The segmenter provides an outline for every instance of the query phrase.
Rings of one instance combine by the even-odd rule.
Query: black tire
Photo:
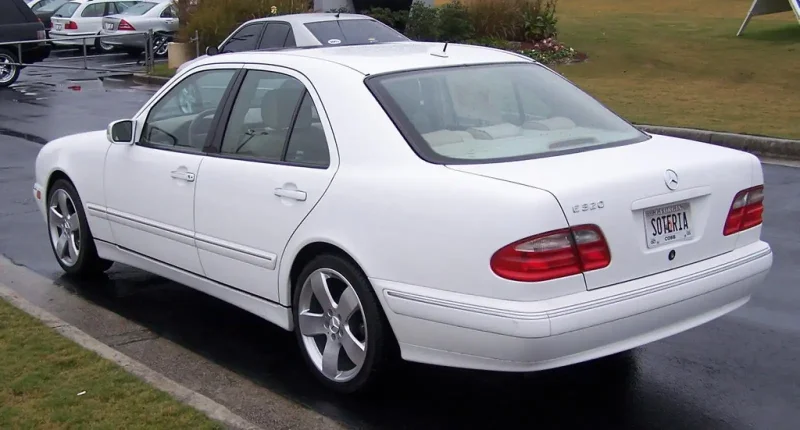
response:
[[[103,273],[113,265],[112,261],[103,259],[98,256],[93,236],[92,236],[80,196],[71,182],[64,179],[58,179],[48,191],[46,211],[47,209],[47,216],[48,238],[51,238],[51,217],[55,216],[50,209],[53,203],[54,197],[59,190],[65,191],[73,203],[72,207],[78,216],[80,233],[80,240],[76,247],[78,251],[78,257],[73,264],[67,264],[59,257],[53,239],[49,240],[53,253],[62,269],[69,275],[80,277],[93,277]]]
[[[347,259],[335,254],[322,254],[307,264],[296,281],[293,297],[293,315],[296,338],[307,366],[322,384],[334,391],[347,394],[368,392],[377,385],[386,369],[393,363],[392,356],[396,342],[388,322],[371,285],[364,273],[357,266]],[[366,325],[366,343],[364,363],[356,375],[351,379],[345,382],[334,381],[325,376],[317,367],[308,352],[300,328],[298,311],[302,289],[308,277],[319,269],[330,269],[339,273],[349,282],[358,296]]]
[[[0,88],[4,88],[10,86],[18,80],[21,71],[21,67],[17,66],[0,66],[5,69],[6,67],[10,68],[10,74],[7,75],[0,71]],[[9,51],[4,49],[0,49],[0,64],[5,63],[3,62],[19,63],[18,59],[17,59],[15,54]]]
[[[153,53],[154,57],[164,57],[168,55],[168,44],[172,41],[172,37],[167,34],[159,33],[155,33],[153,40]]]
[[[99,53],[109,53],[114,52],[116,48],[113,46],[107,45],[103,46],[101,38],[95,38],[95,42],[94,47],[95,51]]]

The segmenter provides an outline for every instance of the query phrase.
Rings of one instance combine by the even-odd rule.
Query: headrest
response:
[[[261,114],[264,125],[274,129],[285,129],[291,126],[291,121],[293,113],[302,94],[304,89],[302,87],[279,88],[267,92],[262,99],[261,106]]]

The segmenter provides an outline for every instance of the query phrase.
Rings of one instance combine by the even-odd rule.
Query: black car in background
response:
[[[45,28],[43,24],[23,0],[0,0],[0,88],[6,87],[14,83],[18,78],[22,67],[13,63],[32,63],[41,62],[49,56],[51,48],[44,40],[46,36]],[[15,44],[8,45],[3,42],[15,42],[17,41],[34,41],[30,43],[26,43],[21,46],[21,58],[19,58],[20,48]]]
[[[44,26],[49,40],[49,32],[52,26],[51,19],[57,9],[70,0],[40,0],[34,3],[29,6],[44,25]]]

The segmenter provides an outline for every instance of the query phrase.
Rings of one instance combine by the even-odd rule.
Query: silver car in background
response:
[[[148,0],[139,3],[118,14],[108,16],[103,19],[100,35],[118,35],[118,37],[108,37],[103,39],[104,44],[109,45],[126,52],[133,56],[139,56],[146,48],[146,36],[141,33],[152,29],[154,33],[153,44],[154,53],[157,57],[166,55],[169,43],[179,28],[178,12],[171,0]],[[139,34],[125,34],[134,32]]]

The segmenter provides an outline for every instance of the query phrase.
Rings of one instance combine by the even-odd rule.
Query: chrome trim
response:
[[[86,206],[87,210],[87,214],[94,217],[104,219],[108,219],[106,210],[104,207],[91,203],[87,203]]]
[[[773,252],[769,246],[763,249],[732,261],[675,279],[634,290],[573,305],[552,309],[546,311],[528,312],[515,311],[462,303],[404,292],[385,290],[387,296],[464,311],[505,318],[512,318],[522,320],[532,320],[545,319],[564,316],[577,313],[594,308],[611,305],[615,303],[630,300],[706,278],[767,256]],[[590,290],[597,291],[602,289]]]
[[[166,225],[162,223],[144,219],[140,217],[124,213],[111,209],[106,208],[106,212],[108,220],[125,226],[143,231],[182,243],[187,245],[194,246],[195,244],[193,233],[190,231],[171,226]]]
[[[237,244],[200,234],[196,234],[195,237],[197,248],[246,263],[272,270],[276,267],[277,256],[275,254]]]

